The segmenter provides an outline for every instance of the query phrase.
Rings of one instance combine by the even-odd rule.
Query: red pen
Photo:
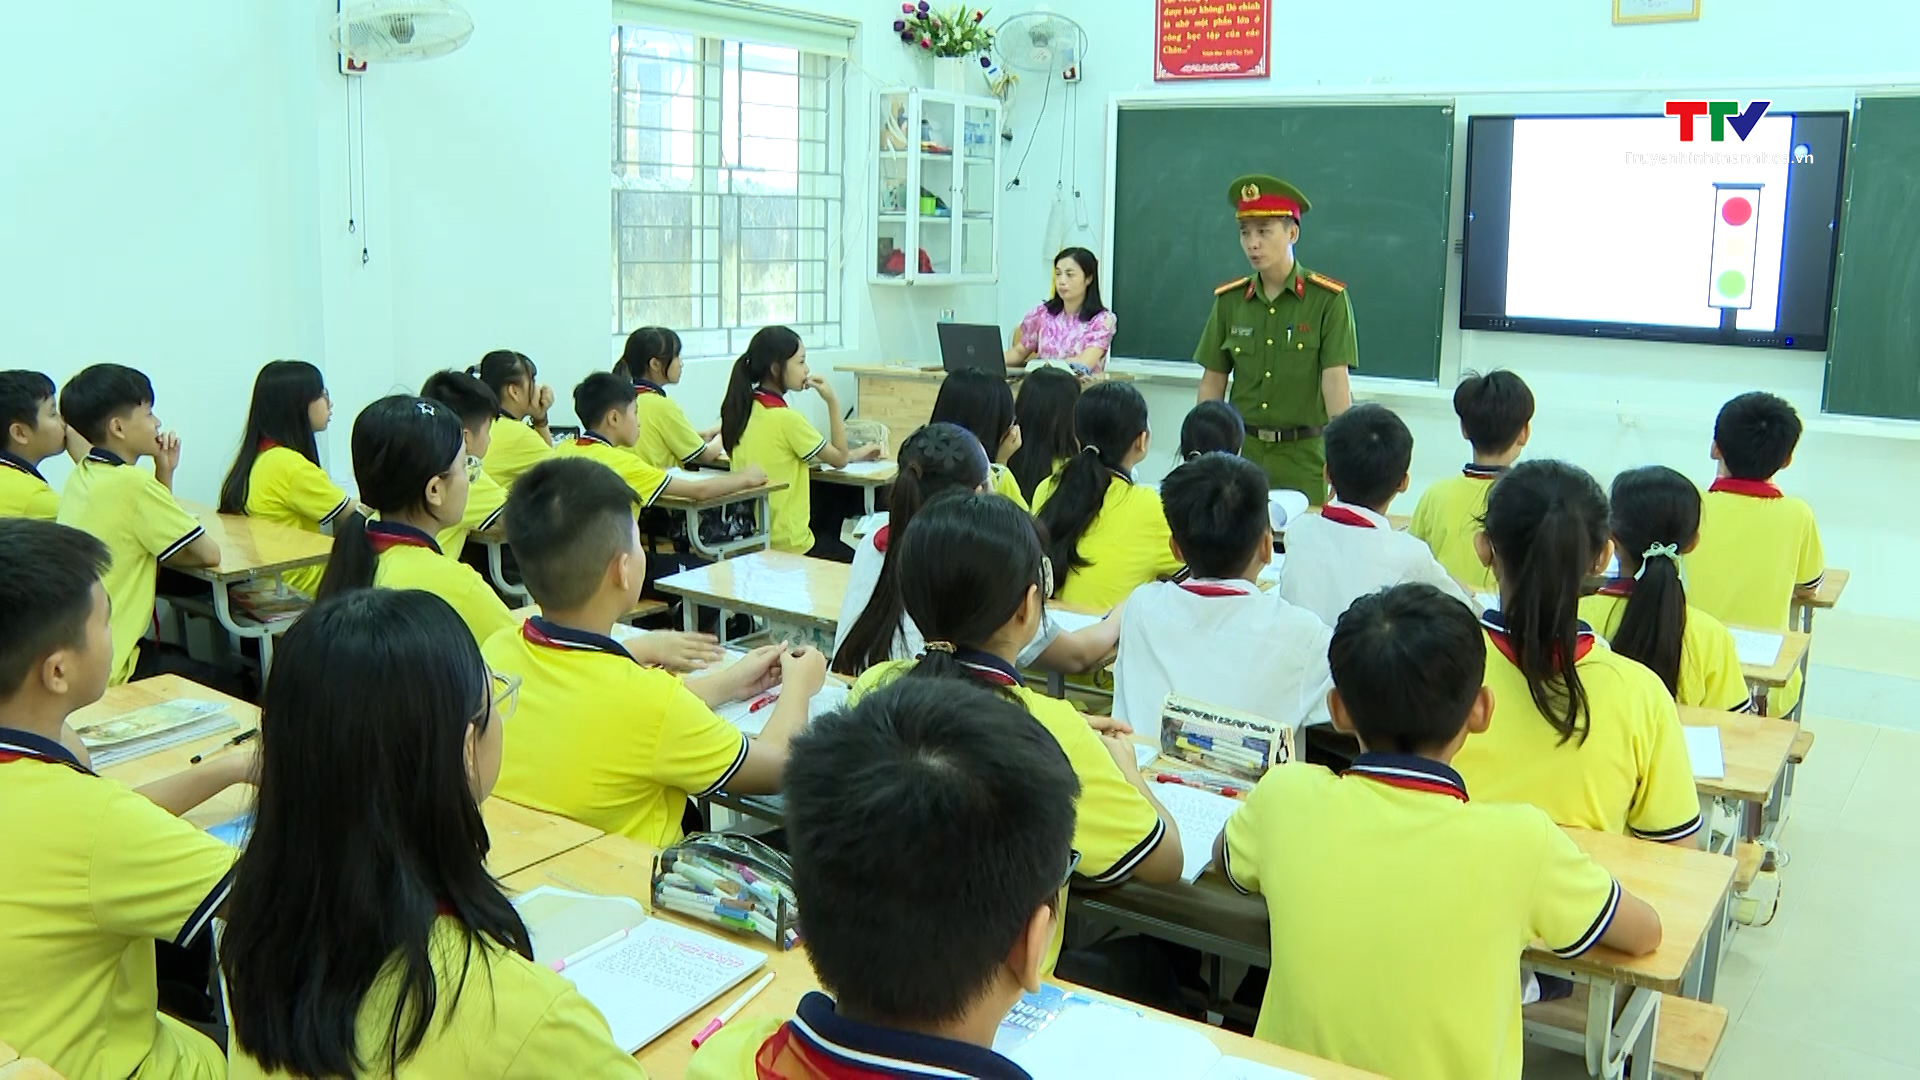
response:
[[[778,699],[778,692],[768,692],[760,695],[751,701],[748,706],[749,714],[756,713],[776,703]]]

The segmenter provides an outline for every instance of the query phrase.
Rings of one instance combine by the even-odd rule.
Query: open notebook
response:
[[[1178,827],[1183,853],[1182,880],[1193,883],[1210,863],[1216,839],[1223,830],[1227,819],[1242,804],[1237,800],[1199,788],[1170,783],[1151,782],[1155,797],[1174,819]],[[1231,782],[1231,778],[1221,777],[1223,781]]]
[[[766,958],[760,951],[647,915],[643,907],[632,898],[594,896],[541,885],[513,900],[530,933],[536,962],[552,965],[564,960],[561,972],[607,1019],[614,1041],[630,1054],[653,1041],[762,966]]]
[[[1086,1077],[1152,1077],[1156,1080],[1305,1080],[1297,1074],[1224,1054],[1206,1036],[1190,1028],[1145,1017],[1132,1011],[1045,985],[1038,994],[1025,995],[999,1029],[993,1048],[1027,1070],[1037,1080],[1079,1080]]]
[[[780,696],[780,686],[751,700],[731,702],[715,708],[715,713],[750,737],[759,737],[773,713],[773,705]],[[830,681],[809,701],[808,720],[812,722],[827,713],[846,706],[849,688],[845,684]]]

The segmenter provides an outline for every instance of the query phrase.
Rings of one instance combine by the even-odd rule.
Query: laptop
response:
[[[938,327],[944,370],[949,373],[969,369],[980,370],[1004,379],[1007,373],[1004,350],[998,326],[988,325],[946,323],[942,322]]]

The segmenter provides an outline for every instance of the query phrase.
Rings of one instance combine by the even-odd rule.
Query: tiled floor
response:
[[[1920,1079],[1920,918],[1915,917],[1920,888],[1920,680],[1816,665],[1809,676],[1809,727],[1818,740],[1799,776],[1797,794],[1780,845],[1791,859],[1782,872],[1780,910],[1770,926],[1739,930],[1722,970],[1716,1000],[1729,1009],[1732,1023],[1713,1075],[1716,1080]],[[1555,1080],[1583,1076],[1585,1070],[1572,1057],[1529,1046],[1526,1076]]]

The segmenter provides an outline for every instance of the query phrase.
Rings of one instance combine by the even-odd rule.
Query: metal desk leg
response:
[[[270,641],[272,631],[263,625],[244,627],[239,624],[233,612],[229,590],[230,583],[225,581],[213,581],[212,586],[215,614],[219,623],[228,633],[233,642],[236,661],[243,662],[238,645],[239,639],[248,637],[255,638],[260,642],[260,676],[263,686],[270,670],[272,653]]]
[[[863,487],[865,513],[870,516],[876,512],[876,498],[877,488],[869,485]]]
[[[682,597],[683,630],[688,633],[695,633],[698,628],[696,605],[691,597]],[[721,628],[724,632],[724,622]]]
[[[1615,1080],[1627,1074],[1628,1056],[1632,1057],[1631,1080],[1650,1080],[1653,1076],[1654,1050],[1661,994],[1642,988],[1629,988],[1625,1006],[1615,1020],[1615,1008],[1621,986],[1611,981],[1594,980],[1590,985],[1586,1034],[1586,1062],[1589,1074],[1602,1080]]]
[[[520,599],[522,603],[531,603],[531,595],[524,587],[511,584],[505,579],[502,552],[504,544],[497,541],[484,541],[483,545],[487,551],[489,574],[493,585],[502,592]]]

